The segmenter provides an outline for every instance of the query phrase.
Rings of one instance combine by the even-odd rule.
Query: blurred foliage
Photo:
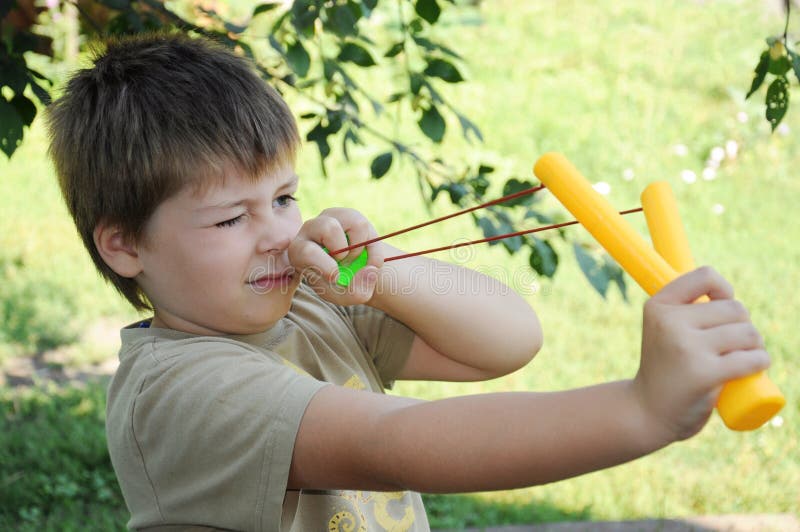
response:
[[[788,32],[791,10],[791,0],[784,0],[786,20],[783,35],[771,36],[766,39],[767,49],[763,51],[754,70],[752,84],[746,96],[747,99],[760,88],[769,74],[772,79],[767,88],[765,103],[765,117],[774,131],[784,118],[789,106],[789,93],[790,84],[788,75],[791,70],[800,81],[800,57],[794,48],[800,41],[791,43]]]
[[[80,33],[93,39],[160,30],[177,30],[213,39],[251,59],[262,76],[284,94],[291,93],[307,101],[310,109],[299,116],[308,125],[306,139],[319,150],[323,174],[327,176],[326,160],[335,144],[348,162],[353,147],[379,146],[368,165],[372,179],[382,179],[401,158],[412,166],[424,204],[430,205],[443,192],[457,209],[483,203],[491,181],[504,183],[503,189],[515,191],[533,187],[531,180],[501,174],[491,164],[481,161],[471,163],[442,159],[440,147],[456,123],[467,143],[483,143],[481,130],[444,97],[442,86],[464,82],[463,60],[459,53],[436,39],[434,29],[448,10],[461,8],[456,0],[306,0],[260,3],[242,17],[228,17],[229,3],[212,0],[196,0],[169,4],[156,0],[98,0],[50,1],[38,8],[33,0],[10,0],[0,12],[3,39],[0,45],[0,82],[3,91],[0,100],[0,148],[11,158],[37,113],[37,103],[47,105],[52,84],[49,79],[32,69],[26,60],[32,53],[52,58],[60,43],[37,32],[37,21],[44,16],[52,19],[71,9],[79,13]],[[517,231],[531,218],[541,221],[547,217],[537,210],[535,198],[529,195],[506,205],[497,205],[472,219],[487,238]],[[550,241],[526,235],[491,242],[504,247],[509,254],[528,253],[530,266],[541,276],[553,277],[560,261]],[[591,273],[595,288],[623,279],[621,268],[598,253],[581,255],[581,268]],[[407,141],[372,125],[368,112],[377,117],[391,111],[416,123],[417,135]],[[361,82],[362,78],[388,80],[377,85]],[[383,23],[371,21],[379,11]],[[564,233],[556,233],[555,238],[566,238]],[[268,49],[257,46],[266,40]]]
[[[42,277],[40,273],[25,267],[25,261],[20,257],[5,257],[0,251],[0,277],[3,281],[0,285],[0,344],[13,344],[27,352],[39,352],[74,342],[78,337],[76,318],[79,314],[77,294],[70,290],[69,285],[51,277]]]
[[[81,530],[109,530],[122,528],[128,515],[108,455],[104,430],[105,408],[104,388],[99,384],[90,384],[84,389],[74,388],[60,389],[53,387],[46,389],[33,388],[20,392],[0,388],[0,530],[66,530],[61,526],[68,524]]]

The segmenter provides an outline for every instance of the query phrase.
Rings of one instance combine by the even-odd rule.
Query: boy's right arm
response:
[[[297,434],[288,487],[294,488],[386,490],[409,489],[426,492],[456,492],[507,489],[550,482],[623,463],[690,436],[702,429],[712,410],[721,384],[766,368],[770,364],[761,339],[743,307],[734,298],[729,284],[710,268],[702,268],[676,279],[647,302],[644,313],[642,360],[636,378],[567,391],[547,393],[504,393],[463,397],[427,402],[329,386],[320,390],[309,403]],[[713,301],[694,305],[690,303],[705,293]]]

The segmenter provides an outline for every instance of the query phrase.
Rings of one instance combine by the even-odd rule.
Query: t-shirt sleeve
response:
[[[383,385],[387,388],[391,388],[395,379],[407,361],[415,334],[411,329],[402,322],[393,318],[382,311],[366,305],[345,306],[345,311],[353,323],[357,336],[366,349],[370,353]]]
[[[172,523],[215,523],[221,528],[257,530],[278,530],[296,435],[304,412],[313,395],[326,384],[302,373],[275,355],[220,341],[194,342],[191,356],[176,356],[174,360],[167,359],[158,364],[159,371],[145,380],[135,402],[131,427],[162,519]]]

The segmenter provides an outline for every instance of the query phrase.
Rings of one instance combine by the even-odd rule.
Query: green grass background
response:
[[[621,467],[545,486],[506,492],[425,498],[433,525],[455,527],[568,519],[623,519],[704,514],[797,512],[800,505],[800,473],[798,416],[800,387],[794,379],[800,354],[795,322],[800,282],[798,143],[800,109],[791,104],[782,132],[771,134],[763,115],[764,88],[748,102],[743,99],[766,36],[783,30],[783,16],[762,1],[691,1],[516,2],[500,0],[472,9],[447,11],[436,35],[464,55],[468,83],[444,89],[446,97],[480,126],[487,141],[471,146],[459,138],[456,122],[450,122],[444,153],[447,157],[494,162],[501,176],[529,177],[534,160],[545,151],[562,151],[593,181],[606,181],[612,189],[608,197],[620,209],[638,205],[638,194],[652,180],[666,180],[673,186],[698,264],[711,264],[731,280],[765,338],[774,362],[769,373],[789,400],[778,421],[750,433],[731,433],[716,416],[698,437]],[[10,162],[0,159],[0,311],[7,325],[0,340],[0,359],[71,341],[76,362],[95,361],[115,353],[81,348],[81,332],[101,317],[120,326],[137,316],[96,276],[60,200],[40,120]],[[84,440],[69,438],[76,430],[102,439],[102,389],[93,385],[82,391],[0,390],[0,450],[0,528],[57,529],[122,526],[126,517],[101,447],[89,452]],[[555,280],[537,279],[522,256],[510,256],[498,246],[439,256],[491,272],[526,293],[542,320],[546,345],[531,365],[507,377],[476,384],[400,383],[393,392],[431,399],[461,394],[508,390],[556,390],[632,376],[637,365],[644,294],[629,280],[627,304],[616,291],[602,299],[582,276],[566,242],[556,244],[562,259]],[[362,209],[382,234],[454,209],[442,198],[427,212],[409,166],[396,163],[380,182],[369,181],[367,162],[384,148],[376,144],[357,150],[353,162],[331,161],[328,180],[321,177],[315,148],[307,145],[300,154],[300,206],[307,217],[332,204]],[[412,251],[481,236],[468,220],[456,220],[397,238],[393,243]],[[725,159],[712,182],[699,177],[712,147],[736,141],[739,156]],[[366,117],[368,121],[411,138],[413,127],[395,126],[395,117]],[[680,179],[682,170],[693,170],[699,178],[691,185]],[[571,238],[590,242],[581,228],[570,228]],[[392,80],[365,78],[374,87]],[[640,215],[628,218],[644,231]],[[686,145],[686,155],[676,154],[675,145]],[[545,208],[555,214],[559,206],[550,201]],[[491,190],[496,195],[503,183],[499,178]],[[27,316],[16,329],[8,324]]]

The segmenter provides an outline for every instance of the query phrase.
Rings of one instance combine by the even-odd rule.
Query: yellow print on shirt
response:
[[[366,390],[366,386],[363,382],[359,377],[359,376],[355,374],[343,384],[343,388],[344,387],[356,390]]]
[[[367,532],[366,524],[374,521],[365,519],[363,511],[371,514],[375,523],[381,527],[378,531],[387,532],[407,532],[415,522],[415,514],[413,506],[404,500],[405,492],[368,492],[358,491],[354,492],[342,491],[339,496],[350,503],[352,511],[344,510],[339,511],[330,518],[328,528],[329,532]],[[372,512],[368,511],[368,504],[372,502]],[[357,522],[356,512],[360,518]],[[394,517],[401,514],[401,517]]]

